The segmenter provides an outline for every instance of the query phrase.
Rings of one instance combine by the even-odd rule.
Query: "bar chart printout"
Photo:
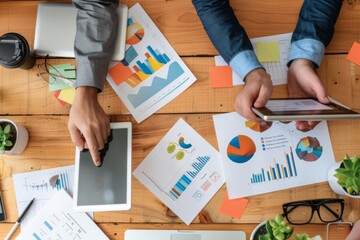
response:
[[[21,231],[20,235],[16,238],[19,240],[25,240],[32,239],[36,240],[55,239],[62,239],[85,240],[90,239],[107,240],[108,238],[85,212],[72,212],[72,199],[64,190],[60,190],[50,199],[44,207],[25,229]]]
[[[214,148],[181,118],[177,122],[160,141],[135,170],[133,175],[153,193],[168,207],[187,224],[190,224],[193,220],[213,196],[218,191],[225,181],[221,165],[219,152]]]
[[[21,228],[24,228],[30,222],[52,197],[56,193],[63,189],[68,193],[72,194],[73,190],[74,176],[74,165],[69,165],[71,166],[66,166],[57,168],[28,172],[16,174],[13,175],[18,212],[23,212],[26,207],[28,202],[33,198],[37,199],[36,200],[27,214],[27,218],[24,218],[21,224]]]
[[[261,129],[250,123],[236,112],[214,115],[213,117],[217,139],[221,157],[222,164],[226,178],[226,184],[230,199],[253,196],[261,194],[327,181],[328,177],[326,171],[314,171],[314,169],[328,169],[335,161],[326,120],[321,122],[317,126],[317,127],[307,132],[299,131],[296,127],[296,122],[273,122],[271,126]],[[240,156],[235,159],[234,155]]]
[[[185,191],[192,181],[198,174],[210,159],[210,157],[209,156],[206,156],[202,157],[197,157],[198,162],[195,162],[190,165],[194,168],[194,172],[190,170],[186,171],[186,174],[182,175],[180,179],[179,179],[171,190],[170,193],[171,198],[175,200],[179,198],[181,194]]]
[[[261,172],[256,173],[252,173],[252,175],[250,181],[253,184],[264,182],[269,182],[275,180],[287,179],[298,176],[297,175],[297,171],[293,153],[292,148],[291,146],[290,149],[290,154],[286,153],[285,154],[285,164],[278,163],[275,159],[274,161],[274,165],[273,165],[266,169],[267,168],[261,168]]]

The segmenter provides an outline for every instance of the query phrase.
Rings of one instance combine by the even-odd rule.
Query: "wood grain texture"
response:
[[[58,103],[52,92],[48,91],[48,83],[41,78],[37,76],[38,70],[36,65],[32,70],[28,71],[0,68],[0,110],[1,114],[21,115],[26,114],[69,114],[70,106],[63,107]],[[214,65],[214,57],[182,57],[184,61],[197,78],[197,81],[189,88],[168,104],[158,111],[158,113],[189,113],[228,112],[234,110],[233,106],[234,101],[242,86],[238,86],[231,88],[211,88],[209,72],[210,67]],[[358,100],[360,96],[360,68],[347,60],[344,54],[326,55],[318,72],[320,77],[326,86],[329,95],[351,108],[358,111],[360,110],[360,101]],[[127,109],[107,82],[103,91],[99,96],[99,100],[106,113],[111,115],[124,114],[128,113]],[[285,85],[275,86],[272,97],[287,97],[287,91],[286,84]],[[52,59],[48,61],[55,65],[61,63],[71,63],[75,64],[74,60],[64,59]],[[44,61],[39,59],[36,63],[40,64]]]
[[[154,0],[148,1],[126,0],[120,1],[130,7],[139,1],[143,7],[158,27],[178,53],[182,56],[207,55],[213,55],[217,53],[208,38],[202,26],[194,8],[190,0],[186,1],[180,0]],[[231,4],[237,17],[246,30],[250,38],[292,32],[295,27],[302,2],[302,0],[271,0],[265,1],[257,0],[253,1],[241,0],[230,0]],[[11,31],[22,33],[33,47],[34,38],[34,29],[36,18],[36,12],[38,1],[0,1],[0,34]],[[353,42],[360,38],[360,3],[350,4],[345,0],[335,27],[336,31],[333,40],[327,50],[328,53],[346,53]]]
[[[159,230],[168,229],[191,230],[239,230],[244,231],[246,235],[246,239],[249,239],[251,233],[254,227],[255,228],[257,224],[192,224],[188,226],[181,224],[123,224],[103,223],[97,224],[105,234],[112,240],[124,240],[124,234],[126,230],[131,229],[140,229]],[[308,225],[300,226],[296,226],[295,233],[307,233],[311,236],[320,235],[324,240],[326,235],[326,224],[310,224]],[[2,224],[2,228],[0,230],[0,238],[2,239],[6,236],[7,232],[11,230],[12,224]],[[333,236],[333,239],[344,239],[343,235],[338,234],[340,237],[336,238],[338,236]],[[21,232],[19,228],[15,233],[13,239]]]
[[[67,116],[54,116],[41,115],[37,116],[9,116],[8,118],[28,128],[30,139],[29,144],[23,154],[19,156],[0,156],[1,187],[3,194],[9,222],[13,222],[18,218],[15,203],[15,193],[12,178],[12,174],[74,164],[75,148],[72,144],[67,132]],[[233,219],[219,212],[219,208],[227,190],[224,185],[203,210],[213,223],[257,223],[273,216],[278,212],[282,212],[281,205],[285,202],[306,199],[318,198],[337,197],[331,190],[326,182],[287,190],[250,197],[248,205],[241,220]],[[133,158],[132,169],[134,170],[180,117],[186,121],[203,137],[217,149],[217,142],[211,114],[157,114],[140,124],[136,123],[130,115],[117,115],[111,116],[111,122],[128,121],[133,122]],[[95,221],[100,222],[141,223],[182,223],[178,217],[169,217],[166,213],[167,207],[139,182],[133,176],[132,199],[132,209],[128,212],[95,213]],[[360,130],[358,126],[360,121],[339,121],[329,122],[330,134],[336,159],[340,160],[345,153],[353,154],[358,153],[358,147],[360,143]],[[354,199],[346,199],[346,207],[343,220],[353,221],[357,219],[360,208],[360,202]],[[194,223],[199,223],[199,218],[195,218]],[[319,222],[318,218],[314,218],[314,222]]]
[[[213,56],[217,54],[202,26],[190,1],[176,0],[157,0],[145,1],[123,0],[129,7],[139,2],[197,78],[196,82],[178,97],[140,124],[135,121],[121,101],[107,83],[98,100],[112,121],[130,121],[133,125],[133,160],[132,169],[134,170],[180,117],[184,119],[212,145],[218,149],[212,117],[213,114],[233,111],[233,103],[242,86],[232,88],[214,89],[210,87],[209,70],[214,64]],[[0,239],[5,236],[18,216],[12,174],[44,169],[74,164],[75,148],[70,139],[67,128],[68,115],[70,107],[62,107],[48,89],[47,83],[37,76],[38,70],[36,66],[29,71],[0,68],[0,118],[8,118],[26,127],[30,133],[29,145],[21,156],[8,156],[0,155],[0,186],[6,207],[7,221],[0,224]],[[281,211],[281,206],[284,202],[315,198],[339,197],[332,192],[327,183],[322,183],[250,197],[248,205],[241,219],[237,220],[218,212],[226,192],[226,185],[220,189],[190,226],[185,226],[179,218],[169,213],[168,208],[138,181],[133,177],[133,186],[132,193],[133,199],[131,212],[117,212],[95,213],[95,220],[103,231],[112,239],[123,239],[124,230],[136,228],[159,229],[242,229],[249,236],[256,224],[273,216]],[[345,0],[336,27],[336,31],[323,62],[318,72],[328,91],[329,95],[355,110],[360,111],[360,68],[345,59],[352,42],[360,40],[360,2],[350,4]],[[274,0],[262,1],[230,0],[235,12],[251,38],[289,32],[294,30],[302,0]],[[8,1],[0,0],[0,35],[9,32],[17,32],[25,36],[33,47],[36,12],[39,1]],[[360,138],[359,120],[328,122],[335,158],[339,161],[346,152],[351,155],[359,154]],[[359,218],[360,201],[345,197],[346,205],[344,215],[344,221],[354,221]],[[301,232],[307,232],[311,235],[320,234],[325,240],[325,224],[311,224],[297,228]],[[286,97],[288,92],[285,84],[274,88],[273,97]],[[76,64],[74,59],[50,59],[51,64],[68,63]],[[320,223],[319,219],[315,216],[313,222]],[[40,58],[36,63],[43,63]]]

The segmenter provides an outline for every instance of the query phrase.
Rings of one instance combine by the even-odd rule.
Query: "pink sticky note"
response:
[[[212,66],[210,69],[210,75],[211,87],[214,88],[222,88],[231,87],[233,86],[232,79],[232,70],[230,66]]]
[[[223,201],[220,207],[220,212],[221,212],[225,214],[237,219],[240,219],[247,205],[248,201],[248,199],[244,198],[239,198],[230,200],[228,194],[228,192],[225,196]]]
[[[360,44],[356,42],[354,42],[346,58],[348,60],[360,66]]]

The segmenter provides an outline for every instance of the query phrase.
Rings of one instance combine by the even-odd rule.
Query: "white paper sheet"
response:
[[[14,183],[16,198],[19,216],[23,211],[29,202],[34,198],[36,199],[33,204],[31,208],[28,212],[26,216],[21,223],[21,228],[23,228],[29,223],[30,219],[33,219],[41,210],[54,194],[63,189],[72,194],[73,190],[74,178],[74,165],[62,167],[42,170],[23,173],[13,175],[13,179]],[[50,183],[51,177],[54,181],[51,185]]]
[[[292,33],[285,33],[287,34],[282,34],[263,37],[255,38],[250,39],[256,54],[256,43],[261,42],[273,42],[278,41],[279,45],[280,57],[280,62],[270,62],[262,63],[268,74],[270,74],[274,85],[279,85],[287,83],[287,70],[288,70],[286,65],[288,60],[288,55],[290,50]],[[239,85],[244,84],[243,80],[233,71],[233,85]],[[226,66],[227,64],[221,56],[215,56],[215,66]]]
[[[237,113],[231,113],[214,115],[213,118],[224,170],[229,197],[231,199],[250,196],[316,183],[327,181],[327,170],[335,161],[335,160],[326,121],[320,122],[313,130],[306,132],[302,132],[296,129],[295,122],[286,123],[276,122],[268,122],[263,125],[246,120]]]
[[[179,120],[148,155],[136,169],[133,174],[141,182],[188,225],[192,221],[223,184],[225,179],[222,170],[219,152],[214,148],[182,119]]]
[[[129,15],[127,35],[127,48],[124,61],[118,63],[114,63],[110,66],[107,78],[109,83],[134,117],[137,122],[141,122],[168,103],[194,83],[196,79],[150,18],[138,3],[129,9]]]
[[[49,239],[66,239],[81,240],[96,239],[98,240],[109,239],[85,213],[79,212],[76,213],[72,211],[72,199],[63,189],[54,194],[52,198],[41,211],[20,234],[16,239],[19,240],[27,240],[32,239],[36,240]]]

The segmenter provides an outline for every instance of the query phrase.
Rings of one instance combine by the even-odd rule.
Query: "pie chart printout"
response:
[[[246,121],[245,124],[246,127],[252,129],[254,131],[259,132],[263,132],[267,130],[272,126],[272,122],[262,122],[260,123],[252,121]]]
[[[248,161],[252,158],[256,151],[256,147],[252,139],[244,135],[238,135],[232,139],[228,145],[227,150],[227,155],[230,160],[236,163],[244,163]]]
[[[314,161],[318,160],[321,156],[323,151],[323,148],[316,137],[312,137],[308,136],[303,138],[302,138],[297,145],[296,149],[296,153],[299,158],[303,160],[311,162]]]

